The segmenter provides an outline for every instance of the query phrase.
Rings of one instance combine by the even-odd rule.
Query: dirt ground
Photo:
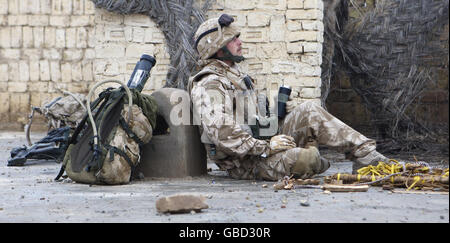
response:
[[[161,222],[165,223],[176,222],[205,223],[252,223],[285,222],[289,223],[324,222],[353,222],[357,223],[374,222],[378,223],[407,222],[449,223],[449,196],[439,194],[411,194],[393,193],[377,187],[371,187],[368,192],[342,193],[326,193],[320,189],[273,190],[272,186],[275,182],[236,180],[229,178],[225,172],[220,170],[213,164],[208,163],[209,172],[205,176],[172,179],[164,178],[149,178],[133,181],[129,185],[111,186],[103,186],[74,183],[69,179],[59,182],[53,181],[61,166],[52,161],[32,161],[21,167],[7,167],[7,160],[10,156],[10,150],[26,143],[22,132],[0,132],[0,222]],[[205,196],[209,208],[197,213],[177,214],[161,214],[156,211],[155,203],[158,198],[182,193]],[[351,162],[345,160],[344,156],[328,150],[323,150],[321,154],[334,161],[330,169],[323,174],[316,176],[320,179],[338,172],[351,173]],[[426,161],[436,166],[448,167],[448,156],[436,155]],[[45,133],[37,133],[32,136],[33,142],[43,137]],[[428,159],[416,155],[416,159],[423,160]]]

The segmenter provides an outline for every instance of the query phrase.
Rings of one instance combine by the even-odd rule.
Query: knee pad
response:
[[[320,154],[317,148],[313,146],[306,148],[299,148],[295,154],[296,157],[295,160],[296,161],[292,168],[291,173],[294,174],[294,177],[304,179],[312,177],[313,175],[321,173],[326,170],[330,166],[323,165]]]

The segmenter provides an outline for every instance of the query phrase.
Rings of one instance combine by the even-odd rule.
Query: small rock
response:
[[[328,190],[323,191],[324,194],[330,194],[332,193]]]
[[[156,201],[156,208],[159,213],[188,213],[192,211],[199,211],[202,209],[207,209],[208,205],[203,201],[207,200],[202,196],[190,195],[185,195],[179,194],[181,195],[176,195],[168,197],[164,197],[160,198]]]
[[[300,203],[301,206],[305,206],[306,207],[310,206],[309,202],[305,200],[301,200]]]
[[[262,186],[263,188],[267,188],[269,186],[267,184],[263,184]]]
[[[259,208],[258,211],[258,213],[261,213],[265,210],[263,208]]]
[[[283,204],[282,203],[281,208],[286,208],[286,206],[287,205]]]

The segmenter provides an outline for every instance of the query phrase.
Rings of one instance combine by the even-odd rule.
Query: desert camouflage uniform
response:
[[[242,80],[247,75],[240,71],[236,64],[232,67],[221,61],[214,59],[208,59],[201,71],[190,79],[192,86],[191,94],[193,105],[194,115],[201,115],[200,133],[210,159],[216,163],[221,169],[227,170],[232,177],[238,179],[253,179],[276,180],[290,175],[304,147],[314,141],[320,144],[329,146],[343,152],[350,152],[354,155],[360,157],[375,149],[375,141],[367,138],[331,115],[321,107],[311,102],[306,102],[299,105],[280,122],[279,133],[292,136],[299,147],[280,152],[265,158],[263,154],[267,151],[269,141],[253,138],[249,131],[243,126],[234,122],[234,115],[236,111],[236,105],[228,105],[235,100],[233,96],[237,90],[248,90]],[[313,160],[300,165],[300,178],[307,178],[324,171],[321,164]],[[255,95],[250,92],[244,92],[250,96]],[[209,112],[219,116],[208,116]],[[206,96],[205,93],[211,94],[215,97]],[[257,97],[249,97],[255,100]],[[215,107],[212,112],[211,107]],[[249,102],[250,105],[255,103]]]

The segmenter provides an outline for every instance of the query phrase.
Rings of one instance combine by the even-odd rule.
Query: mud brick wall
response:
[[[62,95],[61,90],[87,94],[90,88],[95,82],[108,79],[116,79],[127,82],[141,54],[145,53],[155,56],[157,64],[152,70],[151,77],[143,91],[149,93],[162,87],[166,81],[170,58],[168,54],[163,33],[149,17],[144,15],[120,15],[96,8],[90,0],[0,0],[0,114],[0,129],[22,129],[25,123],[31,106],[39,106],[55,97]],[[295,99],[310,99],[320,104],[320,97],[323,32],[323,0],[215,0],[207,13],[207,17],[216,17],[223,13],[228,13],[236,18],[235,24],[240,27],[246,61],[242,66],[257,82],[258,88],[266,89],[269,96],[275,95],[280,85],[289,85],[300,94]],[[198,0],[199,6],[204,1]]]

